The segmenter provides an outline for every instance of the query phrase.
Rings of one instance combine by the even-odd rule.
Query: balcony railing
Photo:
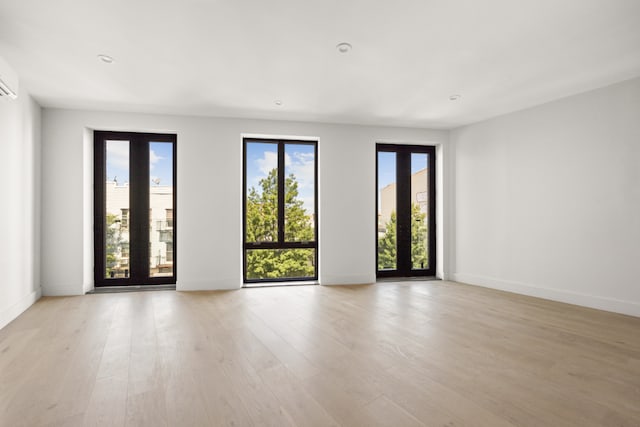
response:
[[[169,220],[165,221],[156,221],[156,230],[172,230],[173,228],[173,220]]]

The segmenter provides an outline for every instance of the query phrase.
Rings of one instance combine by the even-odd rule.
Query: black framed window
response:
[[[152,284],[176,284],[176,135],[124,132],[94,131],[94,274],[95,286],[139,285]]]
[[[393,277],[434,276],[436,269],[436,209],[435,147],[431,146],[384,144],[377,144],[376,153],[376,228],[377,250],[376,255],[377,277]]]
[[[243,186],[244,190],[243,223],[243,241],[244,283],[313,280],[318,278],[317,199],[317,142],[311,141],[243,138]]]

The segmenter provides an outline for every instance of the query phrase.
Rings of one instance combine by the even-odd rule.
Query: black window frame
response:
[[[319,268],[318,259],[318,186],[318,140],[307,140],[272,138],[265,138],[243,137],[243,238],[243,283],[248,284],[317,281]],[[247,147],[248,143],[261,143],[277,145],[278,161],[277,177],[278,193],[278,228],[277,232],[278,242],[246,242],[247,232],[246,226],[247,214]],[[286,242],[285,237],[285,173],[285,145],[307,145],[314,146],[314,242]],[[314,249],[314,275],[309,277],[247,279],[247,250],[270,249],[274,250],[285,249]]]
[[[375,184],[375,246],[376,250],[375,265],[377,278],[436,276],[437,256],[436,252],[437,244],[436,211],[436,146],[422,145],[376,143]],[[378,270],[378,263],[379,252],[378,247],[378,217],[379,189],[378,177],[379,173],[378,152],[391,152],[396,153],[396,209],[397,227],[399,227],[401,214],[408,218],[408,224],[404,224],[404,228],[408,227],[409,241],[408,247],[400,248],[399,235],[399,230],[396,230],[396,240],[397,248],[396,252],[398,259],[395,270]],[[428,154],[429,179],[428,186],[428,236],[429,266],[425,269],[411,269],[411,243],[410,239],[411,229],[411,153]],[[401,181],[408,181],[408,186],[403,193],[399,185]],[[400,257],[403,257],[408,265],[400,266]],[[408,202],[408,214],[405,207],[400,208]]]
[[[177,134],[169,134],[108,131],[94,130],[94,287],[114,286],[176,284],[177,278]],[[105,242],[106,208],[106,141],[129,141],[129,147],[129,246],[129,276],[124,278],[105,278],[106,265]],[[173,276],[149,277],[149,246],[150,224],[149,213],[150,209],[149,190],[149,146],[151,142],[161,142],[172,143],[173,169],[172,177],[173,195]]]

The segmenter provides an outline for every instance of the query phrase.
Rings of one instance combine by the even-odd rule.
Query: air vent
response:
[[[16,99],[17,98],[17,94],[10,89],[1,79],[0,82],[0,97],[7,97],[12,99]]]
[[[0,99],[16,99],[18,95],[18,78],[16,73],[15,73],[4,59],[0,57]]]

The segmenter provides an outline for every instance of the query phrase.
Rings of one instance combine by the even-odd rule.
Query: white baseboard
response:
[[[63,286],[53,286],[49,284],[43,284],[42,296],[79,296],[85,294],[84,285],[80,284],[76,286],[65,285]]]
[[[376,280],[375,275],[366,275],[344,276],[331,276],[321,275],[320,280],[320,284],[329,286],[336,285],[353,285],[368,284],[375,283]]]
[[[176,291],[199,291],[222,290],[232,290],[241,288],[241,284],[236,277],[235,279],[219,280],[195,281],[185,281],[179,280],[176,284]]]
[[[633,316],[640,317],[640,303],[599,296],[578,293],[570,291],[547,288],[523,283],[463,273],[453,273],[451,277],[453,281],[494,289],[561,302],[607,311]]]
[[[21,298],[21,299],[12,305],[8,307],[4,308],[0,311],[0,330],[16,318],[25,311],[32,305],[41,297],[42,293],[41,288],[38,289]]]

